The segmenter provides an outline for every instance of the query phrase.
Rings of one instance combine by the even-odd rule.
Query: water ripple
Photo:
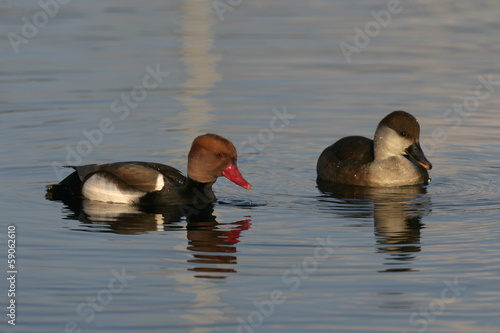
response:
[[[451,213],[455,214],[459,211],[476,214],[480,212],[488,211],[489,212],[500,209],[498,186],[500,178],[500,173],[498,168],[489,167],[489,172],[479,172],[471,170],[464,170],[460,177],[454,176],[448,176],[440,177],[433,181],[429,187],[429,191],[433,199],[433,206],[435,212],[447,214]]]

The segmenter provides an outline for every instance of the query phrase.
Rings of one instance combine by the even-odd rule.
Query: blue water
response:
[[[2,231],[0,235],[4,275],[8,277],[8,226],[16,227],[16,297],[8,296],[9,281],[2,282],[2,332],[495,332],[500,332],[500,221],[500,147],[499,140],[500,76],[500,10],[496,1],[403,1],[393,8],[390,1],[221,1],[137,1],[56,1],[44,9],[36,1],[0,1],[0,123]],[[249,192],[222,178],[214,185],[218,201],[201,216],[187,218],[169,210],[141,212],[133,207],[87,202],[74,205],[45,199],[45,185],[55,183],[67,174],[59,169],[59,165],[134,160],[161,162],[186,170],[186,156],[193,138],[209,131],[231,139],[239,151],[238,169],[253,186]],[[380,119],[397,108],[408,111],[420,120],[422,148],[433,165],[429,186],[349,192],[317,189],[315,163],[324,147],[347,135],[372,136]],[[16,299],[16,326],[8,323],[9,300]]]

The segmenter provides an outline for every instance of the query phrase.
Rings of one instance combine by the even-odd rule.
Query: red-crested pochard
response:
[[[120,162],[105,164],[95,164],[79,166],[69,166],[76,170],[58,184],[47,186],[49,192],[83,197],[91,200],[107,202],[131,204],[175,205],[208,203],[216,200],[212,187],[218,177],[223,176],[248,190],[252,186],[243,178],[237,167],[237,153],[233,144],[228,140],[216,134],[206,134],[198,137],[194,140],[188,155],[187,178],[178,170],[172,167],[158,163],[144,162]]]
[[[419,144],[420,128],[417,118],[404,111],[394,111],[381,120],[375,132],[374,140],[359,136],[351,136],[343,138],[325,149],[320,156],[317,163],[317,171],[318,181],[327,181],[340,184],[364,186],[397,186],[425,184],[429,181],[428,171],[433,167],[425,156]]]

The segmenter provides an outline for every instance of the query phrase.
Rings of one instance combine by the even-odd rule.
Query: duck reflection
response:
[[[410,186],[379,188],[340,185],[318,181],[318,188],[325,196],[337,199],[341,204],[335,212],[347,218],[359,218],[374,217],[374,233],[377,244],[377,252],[387,254],[384,264],[389,267],[378,272],[400,272],[413,270],[408,264],[415,259],[415,254],[421,251],[420,240],[420,231],[423,227],[421,220],[423,216],[429,215],[430,209],[430,198],[427,193],[426,187],[420,185]]]
[[[192,222],[188,223],[187,228],[187,236],[189,243],[187,249],[196,253],[188,262],[195,264],[202,264],[202,266],[196,266],[188,270],[200,273],[195,277],[204,278],[225,278],[228,273],[236,273],[236,270],[232,268],[215,267],[206,265],[215,265],[226,264],[233,265],[237,263],[237,257],[234,255],[228,255],[236,253],[236,249],[235,244],[238,243],[241,231],[249,229],[250,225],[250,219],[235,222],[225,225],[232,227],[225,231],[217,229],[218,222],[214,221]],[[221,274],[211,274],[207,275],[207,273],[223,273]]]
[[[188,263],[194,264],[194,267],[187,270],[199,273],[194,277],[217,279],[224,279],[231,273],[236,273],[236,269],[225,266],[237,264],[236,248],[241,232],[250,228],[251,218],[231,223],[218,223],[214,214],[214,205],[210,203],[201,208],[189,205],[181,206],[144,206],[144,207],[98,202],[84,199],[80,200],[62,200],[48,195],[47,199],[61,201],[66,205],[67,213],[67,219],[79,220],[82,224],[76,230],[87,232],[105,232],[130,235],[135,235],[153,231],[185,231],[188,241],[187,250],[193,252],[192,259],[187,259]]]

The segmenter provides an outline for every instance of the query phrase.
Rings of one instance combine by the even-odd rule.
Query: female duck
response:
[[[374,140],[359,136],[351,136],[343,138],[325,149],[318,159],[317,168],[318,181],[327,181],[339,184],[380,187],[381,186],[397,186],[425,184],[429,181],[428,171],[433,167],[425,156],[419,144],[420,128],[418,121],[410,114],[404,111],[394,111],[381,120],[376,130]]]
[[[188,156],[188,170],[186,178],[178,169],[162,164],[147,162],[121,162],[105,164],[95,164],[80,166],[71,166],[75,171],[58,184],[46,186],[52,198],[59,198],[63,199],[69,196],[83,197],[91,200],[116,203],[134,204],[171,205],[207,203],[216,201],[212,186],[219,176],[224,176],[235,183],[247,189],[252,187],[243,177],[236,166],[237,154],[235,147],[229,140],[215,134],[206,134],[195,138]]]

